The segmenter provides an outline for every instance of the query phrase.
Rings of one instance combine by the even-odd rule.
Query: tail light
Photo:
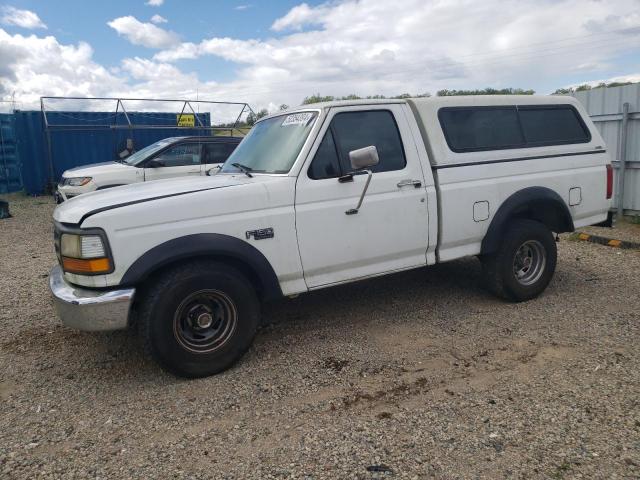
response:
[[[613,172],[612,165],[607,163],[606,168],[606,175],[607,173],[606,182],[606,199],[610,199],[612,198],[613,188]]]

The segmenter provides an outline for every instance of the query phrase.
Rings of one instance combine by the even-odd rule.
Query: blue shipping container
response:
[[[129,112],[128,116],[135,129],[112,127],[128,125],[123,113],[95,112],[47,112],[47,119],[50,126],[49,133],[45,131],[43,117],[41,111],[16,111],[13,115],[23,187],[28,194],[44,194],[52,181],[57,182],[64,171],[70,168],[95,163],[114,160],[127,146],[128,138],[133,144],[134,150],[138,150],[161,139],[176,136],[211,135],[210,128],[142,128],[146,125],[176,127],[178,113],[158,112]],[[197,115],[205,127],[210,127],[210,117],[209,112]],[[47,135],[50,139],[51,156],[49,158],[49,146]]]
[[[12,114],[0,114],[0,193],[7,193],[21,190],[22,187],[20,159],[17,152],[16,137],[14,127],[14,119]]]

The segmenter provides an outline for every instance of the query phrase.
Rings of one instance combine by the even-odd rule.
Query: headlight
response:
[[[90,182],[92,179],[92,177],[75,177],[73,178],[69,178],[65,179],[65,184],[71,186],[83,186]]]
[[[109,257],[103,238],[99,235],[95,235],[91,234],[83,235],[63,233],[60,239],[60,253],[63,270],[70,273],[85,274],[100,274],[112,272],[112,263]]]

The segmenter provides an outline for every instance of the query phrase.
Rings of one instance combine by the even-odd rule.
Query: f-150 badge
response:
[[[274,229],[270,227],[270,228],[261,229],[249,231],[246,231],[246,238],[247,240],[252,237],[256,240],[268,239],[274,237]]]

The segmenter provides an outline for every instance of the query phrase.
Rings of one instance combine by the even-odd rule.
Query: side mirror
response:
[[[149,168],[154,168],[165,167],[165,163],[161,160],[157,158],[155,159],[153,159],[147,162],[146,167]]]
[[[368,168],[377,165],[379,162],[379,158],[376,146],[369,146],[355,150],[349,152],[349,156],[351,167],[355,170],[359,170]]]
[[[209,176],[217,174],[220,169],[222,168],[222,164],[220,164],[213,166],[213,167],[206,170],[206,175]]]
[[[357,214],[362,205],[364,198],[369,186],[372,176],[372,172],[368,168],[379,164],[379,158],[376,146],[369,146],[355,150],[349,152],[349,157],[352,168],[356,171],[364,170],[367,174],[367,179],[357,205],[356,208],[347,210],[345,214],[350,215]]]

